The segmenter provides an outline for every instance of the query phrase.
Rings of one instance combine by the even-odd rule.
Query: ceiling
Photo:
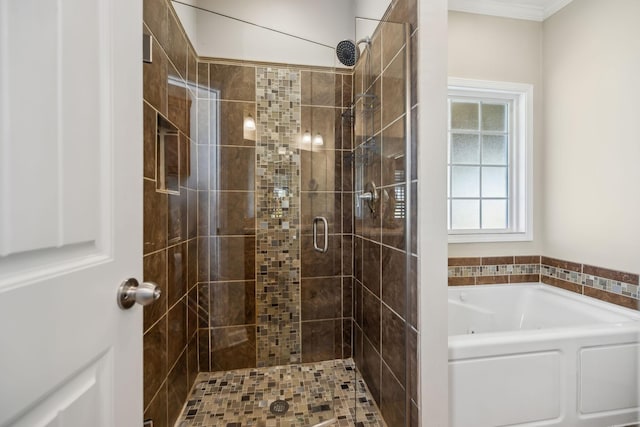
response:
[[[573,0],[449,0],[449,10],[505,17],[538,21],[543,21],[547,18],[555,13],[571,2]]]

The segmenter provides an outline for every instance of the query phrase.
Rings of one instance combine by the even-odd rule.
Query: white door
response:
[[[116,305],[116,288],[127,277],[142,278],[142,65],[141,60],[142,0],[0,0],[0,426],[96,426],[139,427],[142,423],[142,312],[139,305],[125,312]]]

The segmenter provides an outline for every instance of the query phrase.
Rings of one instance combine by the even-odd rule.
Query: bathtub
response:
[[[450,425],[458,427],[509,426],[581,426],[600,427],[629,424],[640,419],[639,367],[640,345],[640,313],[567,291],[538,283],[449,287],[449,405]]]

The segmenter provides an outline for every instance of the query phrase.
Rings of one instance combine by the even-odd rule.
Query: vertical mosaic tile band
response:
[[[257,223],[256,254],[257,367],[275,366],[301,362],[300,265],[300,243],[298,239],[300,220],[300,157],[298,141],[301,125],[301,93],[300,72],[288,68],[256,67],[256,91],[257,111],[256,126],[258,138],[256,145],[256,219]]]

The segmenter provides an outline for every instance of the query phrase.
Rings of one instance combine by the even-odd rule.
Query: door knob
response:
[[[141,284],[134,278],[130,278],[121,284],[118,290],[117,301],[120,308],[124,310],[131,308],[136,303],[145,306],[150,304],[160,298],[161,291],[157,284],[150,282],[144,282]]]

